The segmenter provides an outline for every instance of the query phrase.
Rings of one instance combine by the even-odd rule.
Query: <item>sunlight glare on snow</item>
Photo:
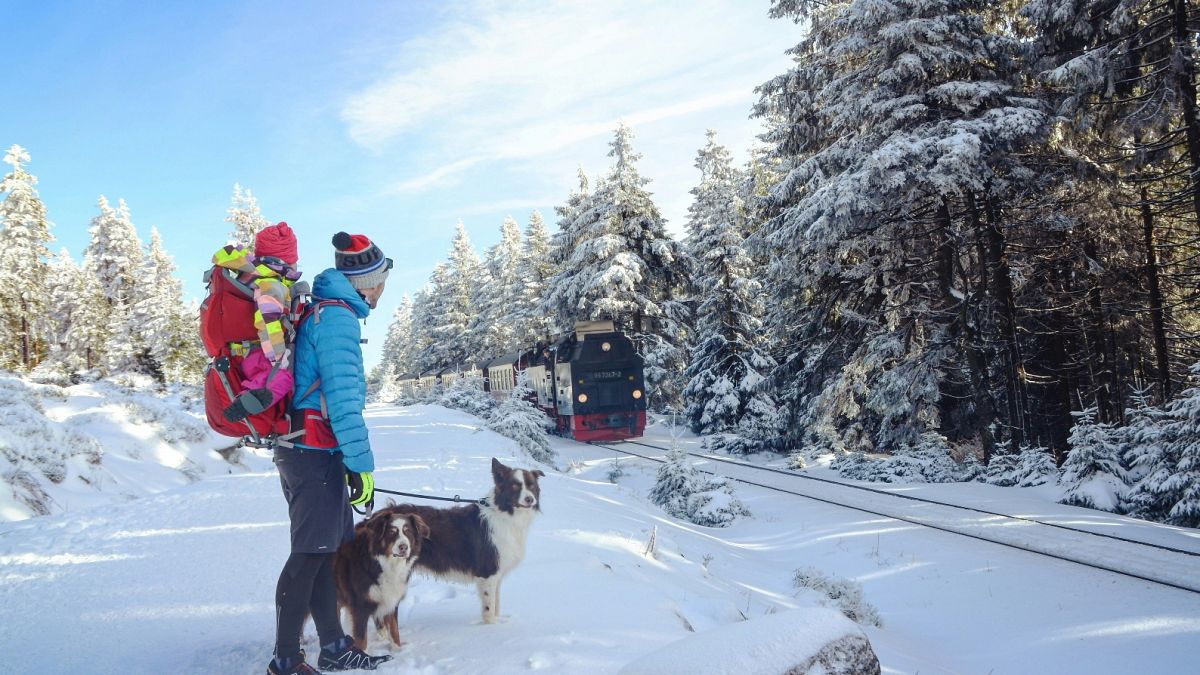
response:
[[[167,605],[132,607],[124,609],[84,613],[80,618],[86,621],[100,621],[107,622],[119,620],[134,619],[142,620],[150,619],[185,618],[250,615],[270,610],[270,603],[220,603]]]
[[[1193,633],[1200,634],[1200,618],[1193,616],[1154,616],[1141,620],[1100,622],[1072,627],[1052,633],[1039,642],[1048,643],[1103,637],[1171,635]]]
[[[87,564],[138,559],[145,557],[125,554],[110,554],[106,555],[90,554],[70,554],[66,553],[50,555],[41,555],[34,553],[22,553],[13,555],[0,555],[0,565],[53,565],[57,566]]]
[[[238,530],[245,530],[279,528],[288,528],[288,522],[279,522],[253,523],[233,523],[215,526],[200,526],[184,528],[174,528],[139,530],[122,530],[115,532],[111,535],[111,539],[124,539],[163,536],[171,536],[215,532],[226,532]]]

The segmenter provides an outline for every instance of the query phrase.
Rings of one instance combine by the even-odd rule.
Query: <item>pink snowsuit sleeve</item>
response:
[[[241,368],[244,378],[242,387],[246,390],[266,387],[272,393],[272,404],[277,402],[292,391],[294,378],[290,368],[280,367],[268,381],[269,376],[273,365],[261,349],[253,349],[244,359],[241,364]]]

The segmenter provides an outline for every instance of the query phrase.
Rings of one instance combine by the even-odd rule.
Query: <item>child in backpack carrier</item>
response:
[[[292,306],[291,285],[302,276],[296,268],[298,260],[296,237],[285,221],[263,229],[256,235],[253,253],[240,246],[225,246],[212,257],[214,265],[239,272],[239,281],[253,286],[255,307],[254,325],[258,332],[258,343],[248,347],[240,363],[243,390],[222,413],[227,421],[236,422],[265,410],[291,393],[294,381],[290,366],[291,355],[285,341],[285,322]]]

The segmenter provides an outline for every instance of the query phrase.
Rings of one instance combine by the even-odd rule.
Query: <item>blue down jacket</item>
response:
[[[374,471],[374,461],[362,412],[366,402],[366,380],[360,342],[361,331],[359,320],[368,317],[370,308],[341,272],[331,267],[315,277],[312,291],[314,303],[320,300],[339,300],[345,302],[353,311],[337,305],[327,305],[319,309],[321,315],[308,317],[299,327],[296,338],[294,372],[296,397],[302,396],[319,377],[321,386],[307,396],[294,402],[297,409],[321,410],[320,393],[324,395],[330,423],[339,446],[328,452],[342,451],[345,468],[354,472]]]

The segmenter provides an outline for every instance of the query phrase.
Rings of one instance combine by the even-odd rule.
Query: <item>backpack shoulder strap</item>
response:
[[[331,299],[317,299],[306,307],[300,317],[297,327],[306,319],[312,316],[314,324],[319,324],[320,318],[320,311],[323,307],[333,305],[341,306],[352,312],[353,310],[348,303],[341,300]],[[305,399],[320,388],[321,380],[318,376],[304,393],[295,399],[297,402]],[[319,395],[322,416],[325,421],[329,419],[327,406],[323,391]]]

